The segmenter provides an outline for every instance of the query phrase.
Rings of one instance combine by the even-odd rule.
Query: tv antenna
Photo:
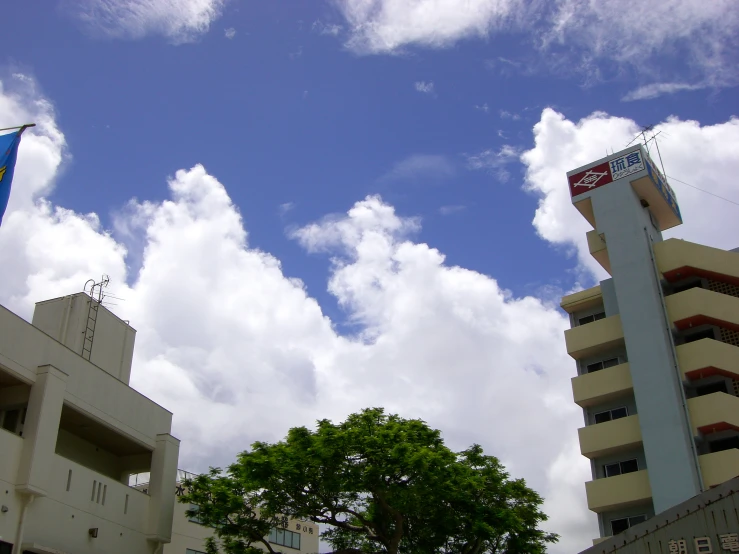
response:
[[[649,143],[654,142],[662,169],[663,178],[666,178],[666,172],[658,143],[657,138],[663,131],[654,132],[654,124],[643,126],[641,129],[636,135],[625,147],[627,147],[641,137],[644,146],[648,154],[650,154]],[[651,136],[646,136],[651,132]]]

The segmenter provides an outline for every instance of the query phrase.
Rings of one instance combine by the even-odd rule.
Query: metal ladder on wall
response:
[[[109,283],[109,276],[103,275],[101,281],[96,283],[94,280],[88,280],[84,288],[86,293],[89,284],[90,286],[89,294],[90,298],[88,308],[86,327],[84,333],[82,357],[90,362],[96,323],[97,321],[98,311],[104,297],[103,290]],[[97,298],[95,297],[97,292]]]

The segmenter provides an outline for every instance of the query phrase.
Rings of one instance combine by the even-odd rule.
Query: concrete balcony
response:
[[[703,455],[699,457],[699,461],[705,487],[712,487],[720,484],[739,475],[739,449],[735,449],[737,448]]]
[[[583,408],[602,403],[633,393],[633,387],[629,363],[625,363],[613,367],[575,377],[571,379],[574,402]]]
[[[579,359],[600,354],[623,344],[624,338],[620,315],[616,315],[570,329],[565,331],[565,340],[568,354],[574,358]]]
[[[699,288],[693,288],[664,298],[670,320],[678,329],[683,330],[705,324],[711,324],[739,331],[739,298]]]
[[[676,348],[680,369],[687,379],[699,379],[715,375],[722,375],[739,381],[739,347],[708,338],[681,345]]]
[[[592,512],[600,513],[648,503],[652,499],[652,494],[647,469],[635,472],[586,482],[586,492],[588,503],[588,507]]]
[[[689,242],[677,239],[670,239],[655,244],[654,249],[658,267],[668,281],[677,281],[693,276],[699,276],[733,283],[739,286],[739,254]]]
[[[596,306],[603,305],[602,293],[600,285],[597,285],[592,288],[577,292],[563,297],[560,305],[565,312],[572,313],[588,309]]]
[[[638,415],[634,415],[626,417],[598,424],[588,426],[578,429],[581,454],[591,459],[633,449],[643,444]]]
[[[29,508],[23,544],[43,545],[43,552],[92,552],[88,532],[89,527],[99,527],[99,537],[96,551],[114,554],[126,552],[146,552],[151,551],[147,533],[149,528],[151,498],[152,497],[56,454],[50,464],[48,496],[36,498]],[[49,525],[49,522],[63,522],[63,525]],[[77,514],[74,519],[69,514]]]
[[[605,240],[595,229],[586,234],[589,250],[591,254],[606,271],[611,274],[610,262]]]
[[[18,470],[22,451],[24,443],[24,438],[0,428],[0,481],[15,483],[17,478]]]
[[[726,430],[739,430],[739,397],[721,392],[717,392],[688,400],[688,407],[695,436]]]

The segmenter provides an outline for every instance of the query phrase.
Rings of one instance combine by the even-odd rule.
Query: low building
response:
[[[201,524],[197,517],[187,516],[186,511],[196,506],[177,502],[175,506],[171,544],[164,545],[163,554],[205,554],[205,540],[214,534],[212,528]],[[275,527],[267,538],[275,551],[285,554],[314,554],[319,552],[319,527],[313,522],[284,518],[279,527]],[[180,470],[178,476],[178,484],[175,490],[175,496],[181,496],[184,491],[180,483],[183,479],[194,476]],[[256,547],[266,550],[260,543]]]
[[[172,414],[129,386],[135,330],[87,294],[82,293],[37,303],[31,324],[0,305],[0,554],[34,553],[39,554],[160,554],[162,545],[171,541],[179,441],[171,435]],[[128,486],[130,475],[148,471],[151,477],[146,493]]]

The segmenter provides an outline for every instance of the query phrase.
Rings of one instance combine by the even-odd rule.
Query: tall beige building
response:
[[[578,431],[581,453],[590,460],[592,479],[585,484],[588,508],[597,514],[601,539],[616,535],[739,474],[739,251],[726,251],[676,239],[663,240],[661,232],[683,223],[675,194],[642,146],[635,146],[567,173],[573,204],[594,229],[586,235],[590,252],[611,277],[590,289],[563,297],[561,307],[570,314],[571,329],[565,332],[566,347],[577,366],[577,376],[572,379],[574,400],[584,411],[584,426]]]
[[[172,414],[129,386],[135,330],[85,293],[37,303],[31,324],[0,306],[0,554],[34,553],[39,554],[158,554],[171,539],[179,441],[170,434]],[[148,471],[151,477],[146,493],[128,486],[130,475]]]

